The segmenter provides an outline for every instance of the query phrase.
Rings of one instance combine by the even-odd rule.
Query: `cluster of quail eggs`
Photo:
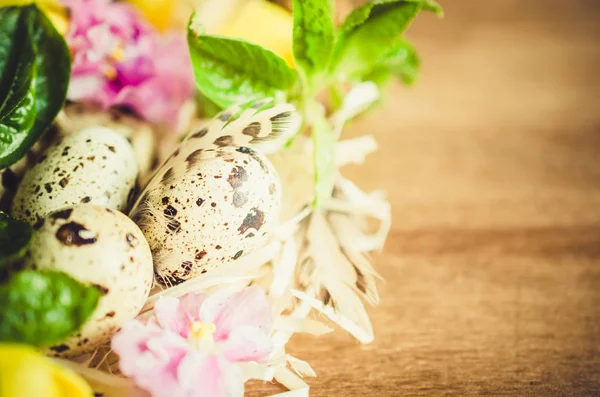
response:
[[[97,287],[103,295],[92,317],[77,334],[50,349],[55,355],[74,356],[92,351],[109,341],[111,337],[124,323],[138,314],[147,299],[154,282],[169,286],[177,284],[223,265],[230,265],[263,244],[277,221],[281,200],[281,186],[274,168],[264,155],[246,146],[236,146],[234,137],[207,142],[202,134],[184,140],[164,164],[159,167],[144,189],[139,188],[140,157],[129,139],[113,128],[93,127],[57,136],[51,145],[39,154],[35,164],[26,171],[16,191],[12,205],[12,215],[31,224],[35,231],[30,250],[26,257],[26,267],[38,269],[51,269],[64,272],[84,283]]]

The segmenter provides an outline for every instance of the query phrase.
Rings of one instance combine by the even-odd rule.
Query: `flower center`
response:
[[[116,79],[117,75],[117,72],[115,67],[111,65],[105,65],[104,70],[103,69],[104,74],[109,80],[113,80]]]
[[[124,60],[125,54],[123,47],[120,43],[119,45],[116,46],[111,55],[111,56],[115,61],[120,62]]]
[[[216,327],[214,323],[206,323],[198,321],[194,321],[190,326],[190,331],[189,338],[193,340],[198,342],[203,341],[213,341],[213,335],[216,330]]]

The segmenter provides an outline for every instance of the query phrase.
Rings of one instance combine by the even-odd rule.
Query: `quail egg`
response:
[[[150,290],[153,278],[152,258],[149,246],[139,228],[123,213],[111,209],[89,204],[79,204],[52,213],[38,223],[26,261],[26,267],[37,269],[49,269],[66,273],[80,282],[92,285],[99,289],[103,294],[91,318],[87,321],[76,335],[57,345],[50,347],[51,353],[64,356],[73,356],[92,351],[110,340],[111,336],[127,321],[135,317],[145,302]]]
[[[79,203],[91,203],[118,210],[125,210],[129,197],[133,194],[137,173],[137,167],[135,155],[129,142],[117,132],[103,127],[95,127],[86,129],[57,141],[41,154],[36,164],[27,171],[19,186],[13,202],[12,215],[33,224],[44,218],[50,212]]]
[[[171,285],[177,284],[212,269],[236,260],[264,244],[270,231],[277,222],[281,201],[281,184],[273,167],[265,156],[247,147],[226,146],[220,148],[191,150],[187,147],[176,151],[150,182],[130,214],[148,240],[154,258],[155,272],[160,283]]]

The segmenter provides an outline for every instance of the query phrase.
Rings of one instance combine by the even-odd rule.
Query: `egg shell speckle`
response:
[[[244,147],[224,147],[216,149],[181,150],[176,152],[159,171],[151,182],[152,187],[145,192],[132,212],[132,217],[140,227],[151,247],[158,281],[167,285],[179,283],[212,269],[236,260],[264,244],[270,231],[277,222],[281,203],[281,188],[279,179],[272,165],[263,155]]]
[[[29,254],[26,261],[26,267],[41,269],[50,269],[64,272],[81,282],[93,285],[104,293],[92,317],[84,324],[78,334],[50,349],[49,353],[65,356],[74,356],[92,351],[102,344],[107,343],[115,332],[127,321],[135,317],[147,299],[152,284],[153,274],[152,258],[149,246],[139,228],[125,215],[117,211],[89,204],[81,204],[52,213],[46,217],[34,234]]]
[[[12,215],[33,224],[55,210],[80,203],[91,203],[118,210],[124,210],[127,205],[129,195],[133,192],[138,172],[134,151],[128,141],[118,133],[110,129],[101,127],[92,127],[66,137],[50,146],[39,158],[37,162],[25,175],[16,193],[13,204]]]

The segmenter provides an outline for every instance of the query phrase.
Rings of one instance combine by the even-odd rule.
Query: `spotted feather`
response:
[[[134,207],[135,209],[139,204],[144,192],[156,190],[159,186],[164,185],[171,175],[167,175],[168,170],[172,169],[176,175],[187,170],[181,168],[183,163],[190,167],[190,161],[182,163],[181,159],[203,158],[202,151],[209,150],[206,156],[210,158],[219,153],[218,149],[225,147],[249,147],[264,154],[272,153],[280,149],[300,128],[301,119],[294,106],[288,103],[276,104],[272,98],[251,101],[241,105],[236,105],[223,111],[201,128],[187,134],[178,148],[166,162],[156,170]]]
[[[184,139],[197,149],[207,149],[226,146],[247,146],[266,154],[271,153],[281,148],[293,134],[297,132],[300,126],[300,118],[293,105],[289,104],[277,104],[272,100],[268,99],[235,106],[223,111],[200,130],[190,132]]]
[[[303,230],[305,239],[302,243],[301,254],[296,268],[297,286],[300,292],[308,292],[301,297],[306,300],[315,308],[326,315],[333,321],[339,324],[363,343],[370,343],[373,339],[373,329],[368,315],[360,298],[364,298],[368,302],[373,304],[377,303],[379,298],[375,287],[375,279],[377,275],[362,254],[346,244],[348,240],[346,233],[342,235],[344,241],[339,241],[340,227],[344,228],[352,225],[342,221],[338,218],[330,219],[337,214],[326,215],[320,212],[314,212],[303,226]]]

